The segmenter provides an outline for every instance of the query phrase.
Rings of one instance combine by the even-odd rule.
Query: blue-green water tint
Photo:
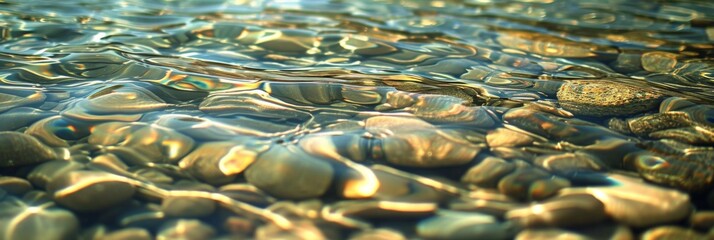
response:
[[[31,228],[56,227],[56,237],[94,239],[114,231],[136,237],[179,237],[190,228],[197,238],[240,236],[270,239],[285,234],[308,239],[357,237],[512,238],[531,226],[505,215],[511,209],[569,194],[592,194],[605,204],[611,221],[634,227],[636,235],[657,224],[677,224],[688,215],[689,203],[702,212],[714,206],[707,196],[714,185],[714,54],[714,4],[707,1],[587,1],[543,0],[502,1],[486,0],[445,1],[271,1],[227,0],[29,1],[0,1],[0,130],[26,133],[31,139],[3,131],[0,161],[2,203],[21,206],[0,221],[15,219],[31,208],[43,213]],[[470,221],[492,224],[465,231],[445,224],[444,231],[418,225],[448,220],[423,220],[445,210],[476,212],[497,217]],[[624,192],[639,192],[649,195],[630,201],[653,210],[655,215],[642,214],[645,224],[611,207]],[[11,239],[34,237],[13,231],[20,227],[8,223],[0,233]],[[22,150],[40,149],[53,157],[35,156]],[[672,205],[642,200],[667,196]],[[82,197],[115,204],[81,204]],[[587,236],[587,226],[553,225],[574,228]],[[70,218],[69,224],[53,224],[59,217]],[[641,187],[623,176],[644,179]],[[108,194],[99,189],[115,190],[115,197]],[[661,185],[661,193],[648,185]],[[467,219],[456,213],[454,219]]]

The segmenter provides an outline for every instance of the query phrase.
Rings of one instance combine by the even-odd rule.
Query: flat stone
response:
[[[608,169],[607,165],[603,163],[596,157],[590,154],[582,153],[567,153],[552,155],[543,155],[536,158],[534,164],[550,171],[551,172],[564,174],[585,171],[593,171],[597,172],[606,170]]]
[[[606,116],[620,116],[629,115],[646,111],[657,107],[659,103],[665,96],[659,93],[645,89],[633,87],[622,83],[606,80],[571,80],[565,82],[558,91],[557,96],[560,106],[576,115],[601,117]]]
[[[435,167],[456,166],[465,164],[473,160],[481,149],[481,147],[468,141],[457,133],[447,131],[435,130],[413,129],[412,131],[396,134],[382,139],[382,144],[383,156],[389,163],[400,166],[415,167]]]
[[[30,206],[15,198],[11,197],[6,197],[0,204],[0,235],[3,240],[53,240],[76,239],[80,225],[78,220],[72,212],[57,208],[47,208],[52,205]]]
[[[207,224],[198,220],[192,219],[178,219],[167,222],[160,227],[157,234],[157,239],[173,239],[194,240],[198,240],[211,239],[215,236],[216,232],[214,228]]]
[[[486,138],[489,147],[514,147],[530,145],[534,142],[534,138],[524,133],[506,128],[498,128],[487,133]]]
[[[714,227],[714,211],[698,211],[696,212],[690,216],[689,220],[690,226],[697,229],[704,230],[708,230]]]
[[[7,132],[0,132],[0,153],[0,167],[10,167],[35,164],[57,159],[61,158],[54,149],[47,146],[32,136],[22,133],[5,131]]]
[[[472,167],[462,176],[461,181],[467,183],[474,184],[478,186],[490,188],[496,188],[500,179],[515,170],[516,166],[513,164],[500,158],[494,157],[487,157],[476,165]]]
[[[677,222],[689,216],[693,210],[688,195],[676,190],[651,185],[641,180],[615,174],[609,174],[607,178],[616,183],[614,186],[605,186],[569,188],[561,190],[561,195],[584,194],[589,194],[601,201],[605,205],[605,210],[610,217],[619,222],[634,227],[644,227]]]
[[[701,240],[710,239],[701,234],[691,229],[688,229],[677,226],[661,226],[648,230],[641,235],[640,240],[656,240],[679,239],[684,239]]]
[[[73,210],[82,212],[104,210],[120,204],[130,199],[133,195],[135,191],[134,186],[122,177],[102,172],[84,171],[73,171],[52,179],[48,185],[47,190],[52,193],[55,201],[64,206]]]
[[[119,230],[113,231],[99,238],[99,240],[125,240],[129,239],[134,240],[149,240],[153,239],[151,234],[148,230],[141,228],[127,228]]]
[[[254,162],[258,155],[268,147],[266,146],[254,146],[240,142],[209,142],[201,145],[183,158],[179,163],[180,167],[199,179],[208,183],[216,185],[225,184],[234,180],[238,174],[242,173],[246,169]]]
[[[332,167],[327,161],[308,154],[295,146],[289,145],[285,146],[281,145],[273,145],[270,149],[259,155],[257,160],[246,170],[245,175],[247,182],[276,197],[292,199],[303,199],[307,198],[318,197],[326,192],[332,181],[334,171]]]
[[[161,209],[168,217],[190,218],[194,218],[207,216],[213,213],[216,208],[216,204],[213,200],[192,195],[190,191],[182,191],[181,194],[172,193],[167,197],[162,200]]]
[[[506,219],[515,222],[524,227],[562,227],[585,226],[595,224],[604,221],[607,217],[604,206],[599,200],[589,195],[570,195],[551,199],[542,203],[534,204],[528,207],[509,211],[506,215]]]
[[[329,206],[330,211],[345,216],[373,219],[400,218],[413,218],[433,215],[438,208],[438,205],[434,203],[415,203],[405,202],[385,201],[363,200],[353,200],[351,201],[344,201],[333,204]]]
[[[350,236],[349,240],[406,240],[407,238],[401,233],[397,231],[390,229],[386,229],[382,228],[380,229],[366,230]]]
[[[30,182],[24,179],[15,177],[4,176],[0,176],[0,189],[5,191],[8,193],[18,196],[20,196],[32,190],[33,188]]]
[[[448,211],[440,211],[438,215],[421,221],[417,225],[416,231],[418,236],[425,239],[512,239],[515,235],[517,231],[517,227],[509,223],[504,223],[498,222],[493,216],[475,213]]]

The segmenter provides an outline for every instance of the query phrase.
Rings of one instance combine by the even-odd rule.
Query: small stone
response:
[[[673,223],[681,220],[690,215],[692,208],[688,195],[679,191],[647,184],[641,180],[614,174],[609,174],[607,178],[616,183],[614,186],[606,186],[571,188],[561,190],[561,195],[584,194],[589,194],[601,201],[604,205],[606,211],[610,217],[619,222],[634,227],[646,227],[660,224]]]
[[[517,227],[509,223],[500,223],[492,216],[476,213],[445,211],[440,211],[438,215],[421,221],[417,224],[416,231],[418,236],[427,239],[511,239],[517,233]]]
[[[376,229],[363,231],[351,236],[348,240],[406,240],[407,238],[401,233],[397,231],[390,229],[385,229]]]
[[[498,184],[499,191],[511,197],[521,200],[539,200],[547,198],[556,194],[561,189],[570,186],[570,183],[565,179],[553,176],[547,172],[536,168],[529,168],[516,170],[500,180]]]
[[[640,240],[658,240],[681,239],[702,240],[709,239],[703,234],[701,234],[691,229],[688,229],[677,226],[661,226],[648,230],[641,235]]]
[[[198,220],[188,219],[178,219],[166,223],[161,226],[157,234],[157,240],[181,239],[186,240],[199,240],[210,239],[215,236],[216,230],[212,227]]]
[[[694,228],[702,230],[708,230],[714,227],[714,211],[697,211],[697,212],[691,215],[689,221],[691,226]]]
[[[15,177],[4,176],[0,176],[0,189],[5,191],[8,193],[18,196],[20,196],[32,190],[33,188],[30,182],[24,179]]]
[[[589,237],[579,233],[562,229],[552,228],[540,228],[536,229],[527,229],[519,233],[515,238],[515,240],[592,240]]]
[[[585,226],[595,224],[604,221],[607,217],[603,203],[589,195],[570,195],[551,199],[545,202],[532,205],[528,207],[509,211],[506,215],[506,219],[515,222],[524,227],[562,227]]]
[[[576,115],[601,117],[606,116],[618,116],[629,115],[646,111],[657,107],[664,95],[659,93],[642,88],[638,88],[618,82],[605,80],[571,80],[565,82],[558,91],[557,96],[560,106]]]
[[[224,185],[219,188],[219,192],[224,195],[241,202],[245,202],[253,205],[262,206],[266,206],[273,203],[277,200],[262,191],[256,187],[252,185],[243,183],[236,183]]]
[[[487,157],[475,166],[469,169],[463,176],[461,180],[462,182],[467,183],[474,184],[481,187],[496,188],[500,179],[516,169],[515,165],[500,158],[494,157]]]
[[[198,147],[190,153],[179,162],[180,167],[199,179],[210,184],[218,185],[228,183],[234,180],[236,176],[241,173],[252,164],[260,153],[265,150],[266,146],[254,146],[239,142],[208,142]]]
[[[546,155],[540,156],[535,159],[534,164],[552,172],[562,174],[586,171],[593,171],[597,172],[606,170],[608,169],[607,165],[603,163],[595,156],[585,153],[581,153],[566,153],[554,155]]]
[[[324,235],[326,235],[314,222],[307,220],[299,220],[293,222],[293,227],[289,229],[283,229],[273,224],[266,224],[262,226],[257,229],[254,238],[257,240],[287,239],[302,239],[319,240],[323,240],[330,239]]]
[[[649,52],[642,54],[641,60],[642,66],[645,70],[652,72],[656,72],[660,73],[667,72],[671,71],[675,67],[677,63],[677,59],[678,55],[673,53],[657,51],[652,51],[654,52]]]
[[[129,240],[127,239],[136,240],[149,240],[153,239],[151,233],[145,229],[141,228],[127,228],[111,232],[99,238],[99,240]]]
[[[434,203],[413,203],[405,202],[385,201],[363,200],[354,200],[350,201],[344,201],[333,204],[328,207],[332,212],[343,216],[365,218],[370,219],[379,218],[377,219],[396,218],[413,218],[433,215],[438,208],[438,205]]]
[[[103,210],[120,204],[130,199],[133,195],[135,191],[134,186],[122,177],[107,173],[102,172],[84,171],[73,171],[54,178],[47,186],[47,190],[53,194],[55,201],[64,206],[74,210],[83,212]]]
[[[190,191],[181,191],[181,194],[177,194],[173,192],[169,194],[169,196],[163,199],[161,207],[162,210],[168,217],[190,218],[207,216],[213,213],[216,208],[216,204],[213,200],[196,196],[192,196]]]
[[[45,204],[38,206],[31,206],[13,197],[6,197],[0,204],[0,231],[0,235],[3,240],[51,240],[76,239],[80,225],[78,220],[71,212],[61,209],[49,207],[52,204]]]
[[[326,192],[332,181],[334,171],[330,164],[325,160],[309,155],[295,146],[289,145],[285,146],[281,145],[273,145],[269,150],[259,155],[257,160],[246,170],[245,175],[247,181],[264,191],[276,197],[292,199],[303,199],[307,198],[318,197]]]
[[[514,147],[530,145],[534,142],[534,139],[530,136],[524,133],[505,128],[500,128],[491,131],[490,130],[486,136],[486,139],[489,147]]]
[[[0,132],[0,159],[0,167],[10,167],[35,164],[58,159],[60,158],[54,149],[51,148],[42,143],[32,136],[26,134],[15,132],[7,132]]]

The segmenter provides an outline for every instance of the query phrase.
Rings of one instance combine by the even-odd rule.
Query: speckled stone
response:
[[[644,89],[634,87],[622,83],[605,80],[571,80],[564,83],[558,91],[557,96],[560,106],[576,115],[601,117],[604,116],[618,116],[629,115],[646,111],[657,107],[659,103],[664,97],[662,94]]]

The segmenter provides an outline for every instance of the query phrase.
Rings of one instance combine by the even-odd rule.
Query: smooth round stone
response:
[[[646,70],[652,72],[667,72],[673,70],[677,63],[677,59],[678,55],[673,53],[657,51],[652,51],[654,52],[649,52],[642,54],[641,59],[642,67]]]
[[[511,197],[521,200],[540,200],[554,195],[561,189],[570,186],[570,183],[565,179],[552,176],[549,172],[534,168],[527,168],[525,169],[519,169],[509,174],[500,180],[498,184],[499,191]]]
[[[8,193],[18,196],[22,195],[32,190],[33,188],[30,182],[24,179],[15,177],[4,176],[0,176],[0,189],[5,191]]]
[[[141,228],[127,228],[111,232],[99,238],[98,240],[149,240],[153,239],[151,233],[145,229]]]
[[[604,221],[607,217],[603,204],[595,198],[589,195],[569,195],[548,200],[542,203],[534,204],[528,207],[509,211],[506,215],[506,219],[515,222],[524,227],[562,227],[585,226],[595,224]]]
[[[293,227],[286,230],[279,227],[273,224],[266,224],[258,228],[255,233],[254,239],[259,240],[286,239],[299,239],[322,240],[330,239],[326,235],[314,222],[307,220],[298,220],[293,222]]]
[[[194,196],[189,193],[175,194],[171,194],[162,200],[161,209],[168,217],[190,218],[208,216],[214,212],[216,208],[216,204],[213,200]]]
[[[120,204],[128,200],[133,196],[135,189],[133,185],[123,178],[109,173],[88,171],[73,171],[54,178],[47,186],[47,190],[53,194],[55,201],[64,206],[77,211],[95,211],[107,209]]]
[[[264,206],[270,205],[276,201],[275,199],[254,186],[249,184],[239,183],[230,184],[221,186],[218,190],[220,193],[231,198],[239,201],[248,203],[253,205]]]
[[[275,197],[291,199],[302,199],[322,196],[326,192],[332,181],[334,171],[330,164],[325,160],[310,155],[293,145],[273,145],[269,150],[259,155],[257,160],[246,170],[245,177],[248,182]]]
[[[54,116],[52,117],[46,118],[38,121],[31,125],[25,132],[25,133],[34,137],[46,144],[50,146],[57,147],[69,147],[69,143],[64,139],[58,137],[55,131],[60,130],[57,126],[53,126],[63,119],[59,116]]]
[[[491,131],[490,130],[486,136],[486,140],[489,147],[515,147],[522,146],[531,145],[534,141],[533,137],[521,132],[512,130],[505,128],[500,128]]]
[[[534,164],[555,173],[569,173],[585,171],[595,171],[597,172],[606,170],[609,168],[595,156],[585,153],[563,153],[564,154],[538,156],[535,160]]]
[[[588,236],[575,232],[562,229],[552,228],[541,228],[537,229],[527,229],[523,231],[516,235],[515,240],[592,240]]]
[[[698,211],[696,212],[690,216],[689,222],[692,227],[697,229],[704,230],[708,230],[714,227],[714,211]]]
[[[474,213],[447,211],[440,211],[438,215],[421,221],[417,224],[416,231],[418,236],[425,239],[511,239],[517,233],[517,228],[511,224],[498,222],[495,218],[489,215]]]
[[[0,131],[13,131],[29,125],[38,120],[52,116],[57,113],[29,107],[17,107],[1,114],[0,115],[0,120],[3,124],[0,127]]]
[[[212,227],[198,220],[188,219],[178,219],[166,223],[161,226],[157,234],[156,240],[160,240],[179,239],[188,240],[199,240],[210,239],[215,236],[216,230]]]
[[[15,132],[9,132],[0,132],[0,159],[0,167],[10,167],[35,164],[58,159],[60,158],[54,149],[47,146],[32,136],[26,134]]]
[[[701,234],[693,230],[684,228],[677,226],[661,226],[648,230],[641,235],[640,240],[659,240],[682,239],[701,240],[710,239]]]
[[[29,206],[22,202],[14,198],[6,198],[0,204],[0,237],[4,240],[53,240],[76,239],[80,225],[78,219],[70,212],[62,209],[41,207]]]
[[[406,240],[407,238],[401,233],[397,231],[390,229],[374,229],[372,230],[368,230],[360,232],[351,236],[348,240]]]
[[[474,184],[478,186],[490,188],[496,188],[500,179],[515,170],[517,168],[514,164],[497,157],[487,157],[476,165],[472,167],[462,176],[461,181],[467,183]]]
[[[210,142],[201,145],[183,158],[179,163],[180,167],[199,179],[208,183],[216,185],[225,184],[233,181],[237,175],[241,173],[251,165],[257,157],[267,147],[261,146],[254,146],[238,142]]]
[[[84,168],[84,164],[76,162],[68,161],[50,161],[39,165],[40,166],[35,167],[26,178],[35,186],[39,188],[45,189],[51,180],[56,177],[72,171],[79,170]]]
[[[614,174],[608,174],[609,180],[614,182],[615,186],[607,186],[568,188],[560,191],[560,195],[575,195],[589,194],[601,201],[605,205],[605,210],[609,216],[618,222],[634,227],[644,227],[677,222],[689,216],[693,210],[688,195],[676,190],[651,185],[642,181],[643,180]]]
[[[354,200],[352,201],[345,201],[336,203],[329,206],[330,210],[344,216],[346,216],[373,219],[374,218],[382,219],[391,218],[412,218],[433,215],[438,208],[438,205],[434,203],[413,203],[405,202],[385,201],[363,200]]]
[[[606,80],[571,80],[565,82],[558,91],[557,96],[560,106],[576,115],[601,117],[606,116],[618,116],[629,115],[646,111],[657,107],[664,95],[659,93],[640,88],[633,87],[625,84]]]
[[[103,114],[122,113],[140,113],[163,109],[172,106],[150,91],[139,86],[125,85],[115,85],[113,86],[106,87],[92,94],[85,100],[81,102],[81,106],[93,113]]]
[[[119,159],[116,155],[109,153],[108,154],[104,154],[94,157],[91,162],[87,164],[87,167],[91,169],[99,169],[108,172],[118,174],[126,173],[129,168],[126,164]]]
[[[438,130],[424,130],[420,129],[393,135],[382,139],[382,148],[384,157],[389,163],[400,166],[413,167],[441,167],[462,165],[472,161],[481,149],[481,147],[468,141],[457,133]]]
[[[174,130],[156,125],[141,123],[131,123],[111,122],[98,125],[92,128],[91,134],[88,139],[88,143],[97,145],[126,147],[136,151],[141,155],[151,162],[170,163],[174,163],[178,161],[193,149],[196,141]]]
[[[245,217],[235,216],[226,217],[222,224],[222,229],[228,232],[232,236],[239,236],[244,238],[248,238],[248,236],[254,235],[255,228],[258,224],[255,220],[249,219]]]

